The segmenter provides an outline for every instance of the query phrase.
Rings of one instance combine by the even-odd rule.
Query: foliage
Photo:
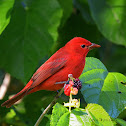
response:
[[[101,48],[90,52],[88,55],[93,57],[86,57],[86,65],[80,78],[83,84],[81,91],[76,97],[81,99],[81,108],[72,110],[71,113],[63,106],[61,104],[69,99],[63,94],[54,107],[51,115],[51,111],[46,115],[40,125],[50,126],[61,125],[108,125],[117,125],[115,124],[126,125],[126,111],[123,110],[126,108],[126,58],[126,48],[125,50],[126,42],[126,25],[125,21],[126,17],[125,12],[125,7],[126,3],[125,0],[116,1],[114,0],[70,0],[68,1],[56,0],[1,0],[0,2],[0,44],[1,42],[0,51],[0,82],[2,82],[5,72],[9,72],[12,75],[11,84],[5,97],[0,103],[8,99],[8,96],[19,91],[29,79],[37,68],[38,67],[59,48],[63,46],[71,39],[76,36],[84,37],[92,42],[100,44]],[[32,94],[26,97],[17,105],[9,109],[4,108],[0,108],[0,125],[6,125],[10,124],[18,126],[33,126],[41,113],[41,110],[45,109],[47,105],[51,102],[56,93],[47,91],[41,91]]]
[[[81,92],[87,103],[96,103],[102,105],[107,112],[108,112],[111,117],[115,118],[125,109],[126,105],[125,100],[126,102],[126,88],[124,84],[121,84],[126,82],[126,76],[123,75],[119,73],[113,72],[108,72],[104,65],[97,59],[93,58],[86,58],[86,65],[84,70],[81,76],[80,75],[80,79],[82,79],[83,85]],[[93,63],[92,65],[89,63]]]
[[[126,26],[125,21],[126,17],[124,12],[125,12],[126,8],[125,10],[125,4],[126,4],[125,0],[116,1],[112,0],[95,0],[91,1],[93,0],[88,0],[89,6],[91,11],[92,17],[94,20],[97,26],[103,35],[111,41],[117,44],[121,44],[126,46],[126,41],[124,35],[126,32]],[[111,30],[108,30],[109,29]]]
[[[77,109],[73,109],[70,114],[70,112],[64,107],[64,106],[57,103],[53,108],[52,114],[51,117],[51,121],[50,126],[59,126],[63,125],[70,126],[68,125],[73,126],[82,126],[86,125],[88,126],[97,125],[101,126],[106,125],[113,126],[113,123],[110,117],[106,111],[99,105],[95,104],[88,104],[86,108],[84,109],[81,108]],[[64,110],[64,111],[61,110],[65,109]],[[58,114],[57,112],[58,110]]]
[[[1,0],[0,3],[0,34],[1,34],[8,24],[9,24],[11,15],[12,7],[13,9],[14,0],[6,0],[8,1]]]
[[[16,78],[20,79],[25,82],[29,79],[36,67],[38,62],[42,57],[46,55],[50,48],[49,47],[53,46],[57,38],[57,27],[59,26],[60,20],[62,16],[62,12],[61,7],[60,7],[58,2],[54,0],[54,1],[47,0],[45,1],[40,0],[38,1],[27,1],[26,3],[20,0],[19,1],[15,1],[15,5],[14,6],[10,24],[8,26],[4,33],[1,36],[0,41],[2,42],[2,46],[0,48],[1,60],[4,61],[0,63],[1,67],[4,67],[4,69],[12,74],[12,76],[16,76]],[[2,55],[4,52],[4,58]],[[5,53],[5,49],[9,51],[6,51]],[[45,6],[48,5],[48,8]]]

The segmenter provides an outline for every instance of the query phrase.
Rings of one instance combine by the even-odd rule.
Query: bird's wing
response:
[[[32,77],[33,82],[31,86],[30,85],[30,89],[34,88],[35,87],[44,81],[57,72],[65,66],[67,60],[64,59],[64,58],[61,58],[54,60],[50,62],[45,63],[36,71]]]

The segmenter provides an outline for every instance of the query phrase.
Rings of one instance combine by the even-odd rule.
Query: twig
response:
[[[61,82],[57,82],[54,84],[64,84],[68,81],[63,81]]]
[[[56,102],[56,101],[63,92],[64,88],[64,86],[60,91],[54,98],[53,100],[47,107],[40,116],[38,120],[37,121],[34,126],[38,126],[43,118],[44,116],[49,110]]]
[[[69,112],[71,112],[71,106],[72,98],[72,94],[70,92],[69,104]]]
[[[2,84],[0,88],[0,100],[2,100],[5,95],[7,90],[10,83],[11,78],[9,73],[7,73],[6,72],[5,77]]]

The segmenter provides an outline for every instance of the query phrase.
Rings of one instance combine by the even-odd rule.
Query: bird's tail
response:
[[[1,104],[2,107],[5,106],[8,108],[10,107],[16,102],[23,97],[24,97],[25,93],[26,95],[27,90],[25,89],[26,90],[22,90],[10,99]]]
[[[6,106],[8,109],[10,107],[16,102],[20,99],[24,97],[26,94],[27,96],[27,92],[29,88],[27,88],[31,85],[31,81],[29,81],[27,85],[29,86],[27,87],[26,87],[19,92],[10,99],[1,104],[2,107]]]

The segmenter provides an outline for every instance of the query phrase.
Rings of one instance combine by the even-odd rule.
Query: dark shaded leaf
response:
[[[20,1],[16,1],[13,12],[12,16],[11,21],[4,33],[1,35],[0,40],[1,44],[0,49],[0,56],[1,60],[0,67],[2,67],[3,68],[13,76],[25,82],[29,79],[33,72],[34,72],[39,60],[42,59],[43,56],[47,55],[56,41],[58,33],[57,34],[57,29],[60,23],[60,22],[62,15],[62,10],[57,1],[53,0],[45,0],[47,1],[40,0],[36,1],[32,0],[30,4],[28,3],[24,3],[23,1],[19,0]]]
[[[126,47],[126,36],[125,38],[126,30],[126,22],[125,24],[126,16],[125,14],[126,10],[126,1],[124,0],[117,1],[113,0],[88,0],[88,1],[92,15],[93,18],[97,26],[103,35],[109,40],[117,44],[125,45]]]

